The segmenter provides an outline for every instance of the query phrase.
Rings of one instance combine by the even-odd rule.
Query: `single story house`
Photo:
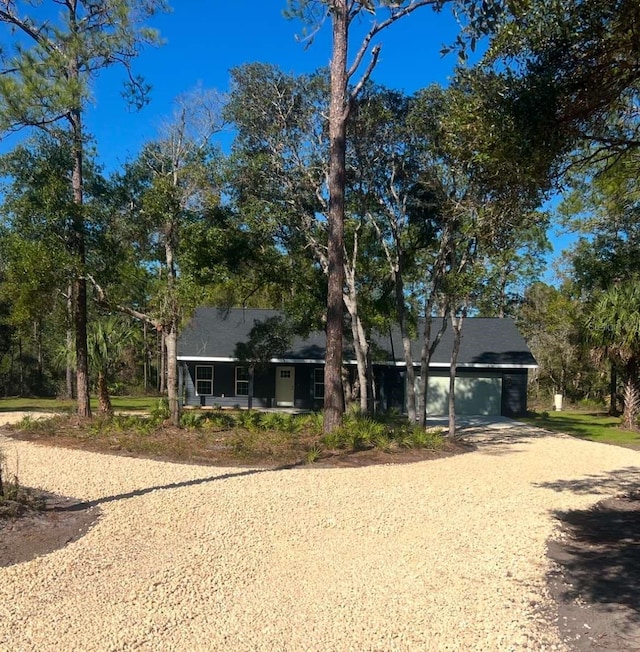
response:
[[[186,406],[231,406],[248,407],[250,392],[252,408],[277,408],[322,409],[324,393],[324,361],[326,338],[324,332],[317,331],[304,338],[294,337],[290,347],[281,357],[271,359],[265,367],[257,369],[252,380],[248,368],[235,357],[236,345],[247,341],[253,325],[280,314],[272,310],[244,309],[224,309],[204,307],[198,309],[179,337],[178,356],[182,397]],[[511,417],[523,416],[527,409],[527,370],[537,368],[536,361],[512,320],[508,318],[467,318],[464,322],[456,372],[456,412],[461,415],[501,415]],[[376,335],[372,342],[375,355],[372,363],[377,405],[383,411],[391,409],[405,410],[406,370],[400,333],[391,331],[388,335]],[[431,359],[427,410],[431,416],[448,413],[449,371],[453,337],[449,322]],[[355,378],[355,356],[345,347],[345,366]],[[417,341],[411,345],[415,369],[419,373],[421,344]],[[440,323],[439,319],[432,328],[436,331]]]

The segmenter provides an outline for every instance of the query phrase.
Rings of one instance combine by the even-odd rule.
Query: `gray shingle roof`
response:
[[[232,360],[237,343],[246,341],[255,323],[280,314],[278,311],[255,309],[224,309],[203,307],[198,309],[179,337],[178,348],[178,359],[219,360]],[[511,319],[483,318],[468,318],[464,321],[458,364],[462,366],[535,366],[536,362],[524,340]],[[296,337],[282,359],[320,361],[324,359],[326,338],[324,332],[317,331],[304,338]],[[400,333],[396,330],[390,334],[374,336],[375,344],[379,351],[376,360],[401,363],[403,359]],[[448,365],[453,341],[451,326],[449,322],[430,362],[435,365]],[[420,342],[415,340],[412,344],[412,357],[417,364],[420,359]],[[439,319],[432,325],[432,334],[436,333],[440,325]],[[345,359],[353,359],[352,352],[345,348]]]

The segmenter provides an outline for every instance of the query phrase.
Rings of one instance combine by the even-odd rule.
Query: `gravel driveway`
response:
[[[505,424],[498,430],[475,426],[470,434],[481,440],[475,453],[410,465],[341,469],[302,468],[274,471],[189,466],[51,448],[10,440],[0,440],[10,464],[18,463],[22,483],[98,503],[103,515],[85,537],[50,555],[0,570],[0,649],[13,651],[128,650],[168,651],[401,650],[562,650],[546,588],[546,541],[555,531],[554,511],[580,509],[638,482],[640,452],[553,435],[516,424]]]

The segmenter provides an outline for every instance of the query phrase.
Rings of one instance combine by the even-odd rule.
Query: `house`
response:
[[[235,358],[236,345],[246,341],[254,324],[278,315],[277,311],[250,309],[223,309],[204,307],[198,309],[181,334],[177,345],[182,394],[186,406],[250,406],[257,408],[278,408],[321,409],[323,405],[325,332],[313,332],[306,338],[295,337],[288,351],[280,357],[272,359],[251,378],[248,368]],[[456,394],[456,412],[461,415],[498,415],[516,417],[527,413],[527,371],[537,367],[531,352],[511,319],[485,318],[467,318],[464,322],[457,367]],[[377,405],[383,411],[394,408],[405,411],[406,371],[399,332],[392,332],[386,336],[378,335],[373,338],[374,359],[372,363]],[[447,414],[450,358],[453,339],[449,322],[431,359],[428,392],[428,413],[433,416]],[[345,366],[355,378],[355,355],[345,347]],[[412,342],[412,355],[417,373],[420,365],[420,341]]]

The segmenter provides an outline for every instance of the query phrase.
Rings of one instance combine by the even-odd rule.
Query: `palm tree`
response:
[[[611,360],[620,370],[624,386],[624,401],[623,424],[626,429],[637,429],[638,425],[637,421],[640,408],[640,279],[634,278],[610,287],[599,295],[593,303],[585,322],[587,342]]]
[[[89,365],[92,372],[97,378],[97,392],[99,404],[99,412],[104,415],[112,415],[113,411],[108,388],[108,380],[115,370],[121,358],[123,351],[132,343],[133,331],[130,325],[117,316],[109,316],[91,323],[88,338]]]

